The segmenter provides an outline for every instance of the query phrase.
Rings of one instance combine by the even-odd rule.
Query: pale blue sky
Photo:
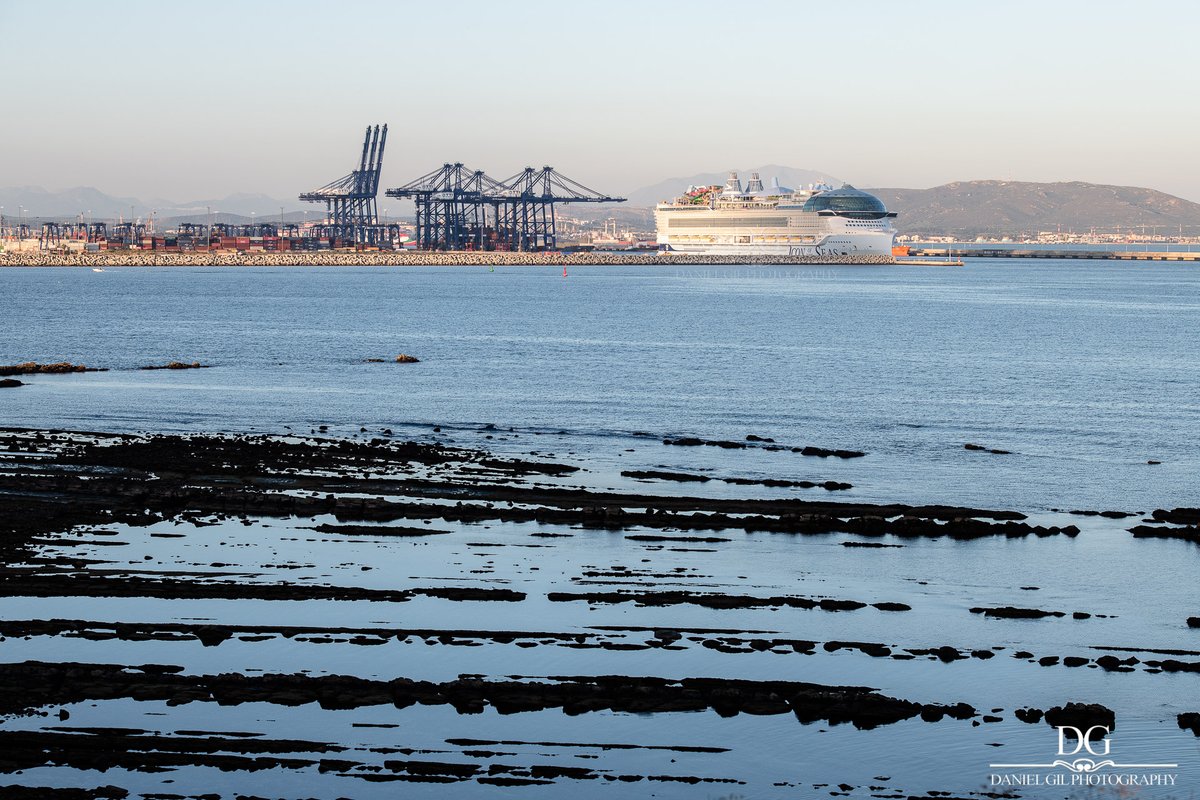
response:
[[[0,1],[0,85],[5,86],[0,137],[0,185],[93,186],[110,193],[184,200],[248,191],[289,197],[350,171],[368,122],[391,123],[383,184],[394,187],[451,159],[506,177],[525,165],[549,164],[595,188],[618,194],[676,175],[772,163],[823,170],[863,186],[925,187],[959,179],[1074,180],[1149,186],[1200,201],[1199,4],[1186,2],[801,2],[609,0],[605,2],[310,2]]]

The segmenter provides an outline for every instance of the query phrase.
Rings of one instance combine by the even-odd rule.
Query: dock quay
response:
[[[936,258],[902,257],[898,257],[894,260],[897,265],[912,266],[948,267],[961,267],[966,265],[963,260],[950,257]]]
[[[1200,262],[1200,252],[1153,251],[1139,250],[1079,250],[987,248],[918,248],[914,247],[909,249],[909,256],[922,259],[971,258],[1053,259],[1080,260],[1159,261]]]
[[[484,267],[507,266],[667,266],[891,265],[896,261],[890,256],[774,256],[635,253],[625,254],[595,252],[519,252],[357,251],[273,252],[212,251],[170,252],[125,250],[92,252],[82,251],[25,251],[0,252],[0,267],[58,267],[181,266],[277,267],[300,266],[479,266]]]

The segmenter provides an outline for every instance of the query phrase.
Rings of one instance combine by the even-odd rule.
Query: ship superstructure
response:
[[[895,232],[891,222],[896,213],[887,211],[880,199],[847,184],[839,189],[820,183],[801,189],[783,188],[775,178],[766,189],[758,173],[753,173],[744,189],[736,172],[731,172],[725,186],[691,186],[680,198],[656,205],[657,242],[660,249],[685,253],[812,256],[890,256]]]

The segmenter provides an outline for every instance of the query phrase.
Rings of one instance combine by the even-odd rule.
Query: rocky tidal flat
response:
[[[896,797],[944,791],[937,780],[903,773],[903,759],[863,770],[833,753],[873,751],[876,737],[904,736],[1014,750],[1054,739],[1054,725],[1108,725],[1125,734],[1131,704],[1113,681],[1165,697],[1162,723],[1184,742],[1197,728],[1195,709],[1183,707],[1200,677],[1195,619],[1152,602],[1136,609],[1036,573],[1042,554],[1105,537],[1141,548],[1193,548],[1197,509],[1036,514],[1015,510],[855,501],[852,484],[820,477],[830,455],[857,463],[870,453],[778,444],[762,437],[686,442],[778,458],[780,479],[680,469],[626,470],[614,489],[586,461],[479,449],[361,429],[360,435],[150,435],[8,428],[0,437],[0,797],[383,797],[395,790],[489,797],[526,787],[598,797],[727,795]],[[947,566],[994,554],[1010,548],[1025,580],[1009,585]],[[824,752],[829,768],[819,776],[795,767],[778,747]],[[641,445],[678,453],[681,441],[638,432]],[[954,797],[993,797],[987,790],[955,786]],[[756,747],[768,751],[771,767],[753,766]],[[1137,615],[1149,612],[1171,647]]]

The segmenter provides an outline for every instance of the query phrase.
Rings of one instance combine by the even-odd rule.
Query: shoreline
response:
[[[55,252],[18,252],[0,253],[0,267],[239,266],[560,266],[703,266],[794,265],[824,266],[841,265],[893,265],[897,263],[891,256],[845,256],[811,257],[807,256],[643,254],[534,252],[395,252],[297,251],[277,253],[228,251],[159,253],[154,251]]]

